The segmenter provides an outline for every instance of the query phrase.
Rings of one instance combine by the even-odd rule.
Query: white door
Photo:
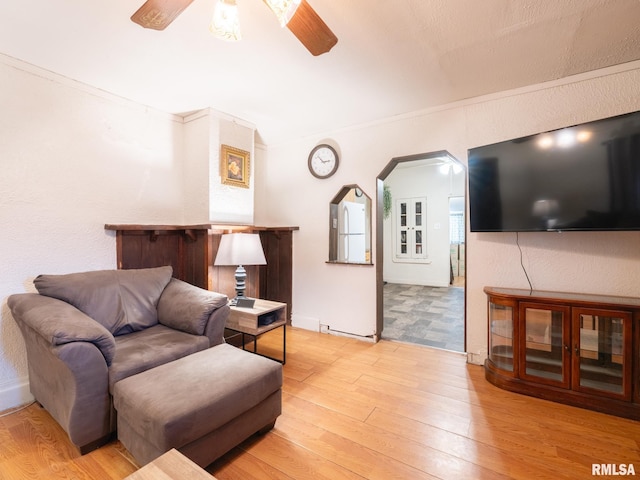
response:
[[[426,230],[426,197],[415,197],[417,198],[398,199],[396,203],[396,213],[394,257],[394,261],[413,263],[418,263],[423,262],[427,259]]]

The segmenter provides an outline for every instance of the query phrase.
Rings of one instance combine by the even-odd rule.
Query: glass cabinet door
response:
[[[570,384],[570,330],[571,324],[570,307],[537,303],[520,303],[521,331],[520,344],[520,377],[538,382],[569,388]]]
[[[394,255],[395,261],[410,263],[425,263],[427,260],[427,233],[426,228],[427,224],[426,197],[415,197],[417,198],[401,199],[396,200],[395,241],[395,251]]]
[[[627,312],[587,309],[574,309],[574,332],[573,389],[627,400],[631,399],[631,387],[628,374],[631,367],[631,315]]]
[[[490,299],[489,304],[489,360],[498,368],[505,371],[512,372],[516,371],[513,354],[514,328],[515,322],[514,315],[515,313],[513,305],[498,303]]]

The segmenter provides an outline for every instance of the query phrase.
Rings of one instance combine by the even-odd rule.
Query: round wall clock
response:
[[[335,149],[329,145],[325,144],[321,144],[313,148],[309,155],[308,162],[308,167],[312,175],[318,178],[323,179],[330,177],[335,173],[339,165],[339,158]]]

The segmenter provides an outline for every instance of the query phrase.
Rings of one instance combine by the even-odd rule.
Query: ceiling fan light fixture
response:
[[[237,41],[241,39],[239,16],[236,0],[217,0],[214,9],[212,20],[209,26],[210,32],[217,38],[228,41]]]
[[[282,27],[286,26],[293,16],[300,5],[301,0],[264,0],[277,17]]]

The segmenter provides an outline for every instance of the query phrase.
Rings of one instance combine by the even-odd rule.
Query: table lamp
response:
[[[246,286],[246,271],[243,265],[265,265],[266,261],[259,234],[240,233],[222,234],[216,257],[214,263],[215,266],[237,266],[235,273],[236,288],[236,296],[231,302],[232,306],[236,304],[238,299],[242,299],[246,298],[244,294]]]

